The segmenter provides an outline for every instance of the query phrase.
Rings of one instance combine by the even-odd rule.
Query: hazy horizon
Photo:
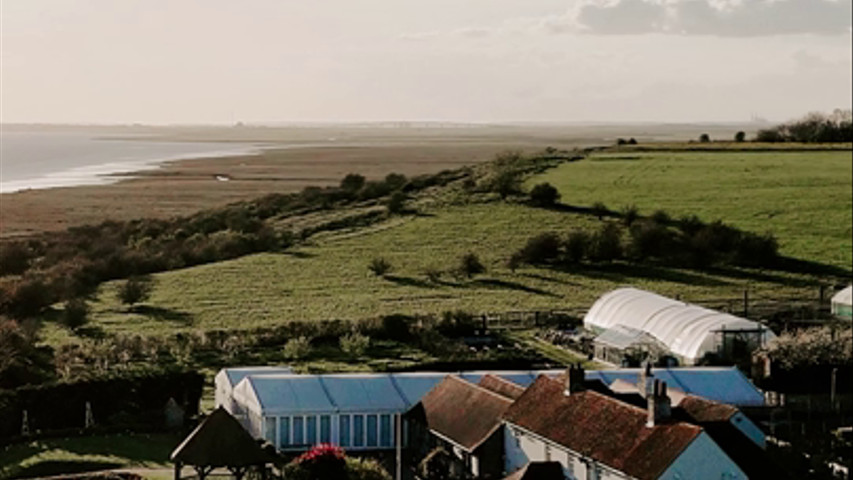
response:
[[[4,0],[0,5],[0,59],[0,120],[4,124],[153,125],[160,126],[249,124],[253,125],[421,122],[472,124],[738,123],[759,117],[775,122],[799,117],[808,112],[850,108],[853,67],[851,40],[851,0],[540,0],[398,1],[386,0],[299,2],[256,0],[236,3],[223,0],[147,0],[68,2],[57,0]]]

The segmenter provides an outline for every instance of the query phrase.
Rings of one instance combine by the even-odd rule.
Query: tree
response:
[[[711,141],[710,136],[706,133],[704,133],[700,135],[699,140],[702,143],[708,143]]]
[[[607,214],[608,210],[605,204],[601,202],[595,202],[591,208],[591,213],[596,216],[599,220],[603,219],[603,216]]]
[[[745,141],[746,137],[746,133],[743,131],[739,131],[735,134],[734,138],[736,142],[740,143]]]
[[[638,143],[638,142],[635,138],[631,137],[628,141],[627,143],[630,145],[637,145]]]
[[[460,273],[468,278],[472,278],[475,275],[483,273],[487,270],[485,267],[480,261],[476,254],[469,252],[464,255],[460,258],[459,269]]]
[[[565,254],[566,260],[573,263],[577,263],[581,262],[588,252],[590,248],[591,239],[589,234],[581,230],[576,230],[571,232],[570,232],[565,242]]]
[[[500,195],[501,199],[506,199],[508,196],[517,194],[521,192],[521,186],[522,182],[520,173],[510,167],[505,167],[498,171],[492,181],[492,190]]]
[[[405,175],[396,173],[389,173],[385,178],[385,183],[390,189],[395,190],[403,189],[407,182],[408,181]]]
[[[368,266],[368,269],[377,276],[383,276],[387,274],[392,268],[391,263],[382,257],[377,257],[372,259]]]
[[[154,279],[150,276],[134,276],[123,282],[119,287],[117,295],[120,301],[124,304],[131,306],[138,303],[143,302],[149,299],[154,286]]]
[[[639,211],[637,206],[632,204],[627,206],[623,207],[622,212],[623,223],[627,226],[630,226],[633,222],[637,220],[639,216]]]
[[[608,222],[604,224],[598,232],[592,237],[591,248],[589,254],[592,260],[608,262],[621,258],[622,254],[621,237],[621,231],[616,224]]]
[[[398,214],[403,212],[405,207],[405,203],[407,199],[407,195],[401,191],[398,190],[391,194],[388,200],[386,205],[390,213],[394,214]]]
[[[521,258],[524,262],[531,264],[541,264],[555,260],[558,256],[561,243],[560,239],[557,234],[550,232],[546,232],[530,238],[520,252]]]
[[[540,183],[533,187],[530,192],[531,201],[534,205],[542,207],[553,207],[559,200],[561,195],[555,187],[548,183]]]
[[[88,320],[89,308],[85,300],[81,298],[75,298],[65,302],[62,320],[67,327],[74,330],[86,324]]]
[[[340,188],[346,192],[353,194],[359,191],[364,185],[366,181],[365,177],[359,174],[354,174],[352,173],[345,176],[342,180],[340,184]]]

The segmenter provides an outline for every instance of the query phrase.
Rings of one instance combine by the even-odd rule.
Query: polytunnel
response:
[[[619,326],[646,332],[662,342],[669,350],[686,364],[695,364],[709,353],[718,353],[723,346],[727,335],[742,333],[756,336],[761,345],[775,337],[772,331],[759,323],[729,314],[678,301],[650,292],[634,288],[620,288],[607,293],[598,299],[584,317],[584,326],[589,329],[600,332]]]

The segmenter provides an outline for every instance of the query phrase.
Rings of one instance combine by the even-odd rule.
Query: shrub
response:
[[[524,262],[532,264],[539,264],[549,262],[555,260],[558,256],[561,242],[557,234],[550,232],[545,232],[529,239],[526,244],[519,253]]]
[[[735,134],[734,138],[735,142],[736,142],[740,143],[745,141],[746,137],[746,133],[743,131],[739,131]]]
[[[370,344],[370,337],[356,332],[353,332],[340,338],[339,343],[341,350],[346,354],[352,357],[360,357],[365,353]]]
[[[29,278],[25,278],[8,283],[5,292],[0,291],[0,303],[2,303],[3,310],[13,317],[18,318],[27,318],[36,316],[49,307],[56,300],[56,293],[53,287],[42,279],[33,277]]]
[[[651,215],[650,219],[659,224],[665,225],[671,223],[671,218],[669,214],[663,210],[658,209]]]
[[[389,173],[385,178],[385,183],[389,189],[393,190],[397,190],[402,189],[406,185],[407,181],[406,176],[401,174],[395,173]]]
[[[20,275],[28,269],[32,255],[31,251],[25,244],[18,242],[8,242],[4,243],[0,243],[0,275]]]
[[[609,211],[605,204],[601,202],[595,202],[591,208],[591,213],[596,216],[599,220],[603,219],[603,218]]]
[[[460,310],[456,311],[445,311],[437,327],[439,333],[448,337],[454,337],[472,335],[480,324],[471,313]]]
[[[638,143],[638,142],[635,138],[631,137],[628,141],[627,143],[630,145],[637,145]]]
[[[530,193],[531,202],[535,205],[541,207],[552,207],[559,201],[560,197],[559,191],[549,183],[541,183],[533,187]]]
[[[501,199],[505,199],[509,196],[521,193],[521,186],[522,182],[521,173],[510,167],[503,167],[495,175],[492,181],[491,189],[493,192],[498,193]]]
[[[415,319],[409,316],[397,314],[398,315],[390,315],[382,317],[381,321],[382,329],[382,336],[387,339],[398,341],[406,341],[410,339],[412,335],[412,326]]]
[[[625,145],[629,142],[623,138],[618,138],[617,141],[617,145],[621,146],[624,145]]]
[[[398,214],[403,212],[405,207],[405,203],[407,199],[407,195],[401,191],[395,191],[388,200],[386,204],[389,212],[393,214]]]
[[[584,231],[578,230],[569,233],[569,234],[565,242],[565,257],[569,262],[578,263],[582,261],[591,247],[591,236]]]
[[[735,261],[740,265],[746,266],[765,267],[773,266],[778,259],[778,243],[775,237],[769,233],[762,235],[748,233],[743,235],[738,243],[735,254]]]
[[[379,198],[389,194],[392,190],[388,187],[386,183],[383,182],[369,181],[358,191],[357,195],[360,200],[370,200]]]
[[[124,304],[131,306],[138,303],[143,302],[149,299],[154,286],[154,281],[152,277],[148,276],[134,276],[123,282],[119,287],[117,294],[120,301]]]
[[[621,231],[616,224],[608,222],[604,224],[596,234],[591,238],[591,248],[588,255],[592,261],[609,262],[617,259],[622,258]]]
[[[702,133],[699,138],[699,142],[704,143],[708,143],[711,141],[710,136],[706,133]]]
[[[629,230],[630,235],[629,252],[632,257],[641,260],[651,257],[656,258],[661,258],[671,253],[673,245],[672,235],[667,227],[663,224],[652,221],[645,220],[634,223]]]
[[[622,216],[623,222],[626,226],[630,226],[633,222],[637,220],[639,216],[639,211],[637,206],[633,204],[623,207],[622,212]]]
[[[283,348],[283,353],[286,358],[293,360],[301,360],[307,358],[310,354],[312,350],[311,342],[309,338],[304,336],[298,336],[300,337],[293,338],[287,341]]]
[[[86,324],[88,320],[89,308],[85,300],[81,298],[75,298],[65,302],[62,320],[67,327],[74,330]]]
[[[485,266],[481,262],[476,254],[470,252],[465,254],[460,258],[458,270],[461,275],[471,278],[478,274],[484,273],[486,270]]]
[[[705,225],[699,217],[695,215],[688,215],[680,218],[678,223],[678,227],[687,235],[692,235],[702,229]]]
[[[353,194],[361,190],[364,185],[366,181],[365,177],[359,174],[354,174],[352,173],[345,176],[342,180],[340,184],[340,189],[348,193]]]
[[[378,461],[374,459],[347,457],[346,460],[347,480],[392,480],[391,475],[382,467]]]
[[[372,259],[368,265],[368,269],[376,276],[383,276],[390,272],[392,267],[391,263],[382,257],[377,257]]]

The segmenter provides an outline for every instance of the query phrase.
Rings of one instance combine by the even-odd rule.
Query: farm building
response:
[[[584,317],[584,327],[600,334],[596,341],[596,351],[612,359],[620,352],[627,357],[638,350],[645,351],[652,355],[660,355],[657,349],[664,348],[672,358],[685,365],[695,365],[710,355],[731,359],[741,358],[776,336],[771,330],[757,322],[671,299],[649,292],[633,288],[619,288],[600,297]],[[651,360],[661,358],[652,356]]]
[[[836,317],[849,319],[853,318],[853,286],[848,286],[834,295],[831,300],[831,313]]]

